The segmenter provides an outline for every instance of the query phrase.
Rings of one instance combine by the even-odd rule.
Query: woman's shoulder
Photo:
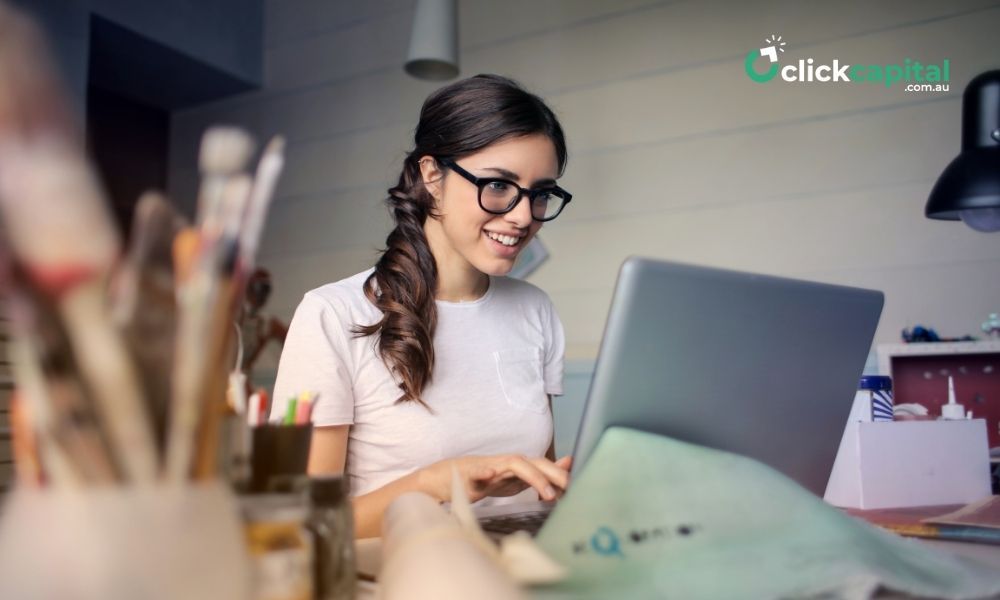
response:
[[[498,297],[508,301],[516,301],[520,303],[526,302],[531,304],[540,305],[551,305],[551,301],[548,295],[545,291],[531,283],[523,280],[503,276],[490,278],[492,283],[495,287],[494,293]]]
[[[322,285],[306,292],[302,302],[328,306],[338,312],[343,311],[351,312],[358,311],[367,312],[371,309],[377,310],[368,300],[364,292],[364,283],[375,269],[371,268],[340,280]]]

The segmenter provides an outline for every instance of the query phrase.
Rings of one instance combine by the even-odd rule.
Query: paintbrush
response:
[[[38,437],[34,429],[33,420],[19,392],[15,389],[11,394],[9,400],[9,418],[12,435],[11,446],[17,485],[29,489],[37,489],[44,484]]]
[[[219,425],[225,405],[219,402],[227,387],[227,382],[223,375],[226,371],[232,340],[231,329],[228,325],[244,294],[247,278],[252,268],[267,212],[279,176],[283,168],[284,139],[278,135],[270,141],[262,154],[251,188],[246,191],[231,181],[227,202],[222,203],[219,213],[224,226],[223,239],[235,241],[239,256],[232,268],[222,269],[229,281],[227,292],[219,300],[212,336],[216,368],[212,370],[203,403],[204,411],[198,439],[198,447],[195,462],[195,476],[200,479],[211,477],[216,471],[216,463]],[[223,325],[223,318],[230,320]],[[245,390],[239,391],[245,398]]]
[[[246,214],[240,235],[240,267],[246,277],[252,272],[263,228],[276,185],[284,165],[284,153],[285,142],[283,137],[275,136],[266,146],[258,165]]]
[[[234,127],[215,126],[207,130],[203,136],[199,154],[199,169],[202,179],[199,191],[196,224],[203,234],[213,238],[219,236],[223,227],[225,195],[226,188],[231,178],[245,168],[255,148],[253,138],[244,130]]]
[[[172,379],[171,419],[167,447],[166,476],[169,481],[184,481],[192,471],[195,447],[199,447],[199,458],[210,434],[204,431],[209,423],[216,422],[212,373],[219,368],[219,356],[225,344],[232,304],[230,282],[237,255],[235,235],[244,211],[249,186],[245,176],[236,176],[253,150],[250,136],[235,134],[231,129],[214,128],[205,133],[199,163],[204,171],[200,195],[196,245],[188,232],[175,243],[175,269],[184,275],[178,279],[177,296],[179,315]],[[195,444],[200,421],[203,433]],[[224,401],[224,384],[219,398]]]
[[[35,32],[18,19],[10,17],[8,8],[0,7],[0,110],[0,209],[12,248],[33,288],[49,301],[64,331],[84,388],[93,400],[127,480],[139,482],[152,481],[156,472],[156,457],[144,412],[141,389],[126,347],[109,319],[106,303],[106,281],[119,252],[119,241],[96,181],[84,159],[79,129],[74,125]]]
[[[62,138],[70,134],[74,143],[82,145],[82,135],[70,109],[63,99],[63,92],[50,66],[52,62],[42,36],[35,25],[18,11],[6,3],[0,3],[0,138],[16,139],[36,136],[47,131],[57,131]]]
[[[65,333],[49,302],[31,289],[16,266],[3,259],[0,265],[0,279],[6,292],[6,311],[10,319],[12,369],[21,390],[16,433],[20,442],[32,441],[31,445],[20,445],[19,476],[37,469],[37,463],[41,462],[53,485],[74,487],[84,484],[107,484],[118,480],[118,475],[92,406],[85,393],[72,355],[69,351]],[[6,255],[0,241],[0,257]]]
[[[239,248],[238,243],[240,228],[250,196],[251,182],[249,176],[242,174],[234,177],[227,183],[220,212],[222,227],[221,246],[223,250],[223,262],[218,265],[218,280],[221,285],[214,309],[206,344],[211,368],[206,374],[200,402],[202,410],[199,426],[193,475],[198,479],[207,479],[216,475],[218,468],[219,431],[222,424],[222,416],[226,409],[226,393],[233,336],[232,322],[240,297],[239,292],[242,288],[240,274],[237,269]]]
[[[164,454],[170,398],[170,377],[173,359],[176,325],[176,308],[172,249],[174,238],[185,225],[185,220],[161,193],[147,192],[139,199],[134,215],[131,242],[125,257],[115,275],[111,289],[112,313],[116,325],[123,334],[140,374],[154,436],[160,456]]]

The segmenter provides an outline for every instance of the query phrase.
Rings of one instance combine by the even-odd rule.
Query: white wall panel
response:
[[[959,224],[924,220],[922,208],[934,179],[959,150],[960,92],[972,75],[1000,65],[1000,4],[994,1],[839,2],[780,0],[740,1],[461,0],[462,73],[499,72],[519,79],[551,102],[568,133],[571,156],[564,184],[576,197],[564,216],[541,231],[552,257],[531,279],[551,294],[567,328],[569,358],[587,360],[595,354],[618,265],[630,253],[884,289],[888,301],[877,340],[895,341],[901,328],[922,322],[949,336],[973,333],[989,311],[1000,310],[1000,237],[978,234]],[[288,161],[262,247],[261,262],[276,275],[272,310],[287,318],[305,290],[371,266],[389,225],[383,201],[409,145],[421,102],[438,85],[409,79],[403,72],[413,0],[354,2],[326,0],[270,0],[267,5],[267,86],[262,90],[175,115],[172,126],[170,190],[182,200],[194,198],[196,144],[206,126],[218,122],[242,124],[263,139],[280,132],[289,139]],[[897,86],[753,83],[743,73],[743,57],[773,32],[786,38],[790,55],[851,62],[951,61],[952,89],[947,93],[909,93]]]

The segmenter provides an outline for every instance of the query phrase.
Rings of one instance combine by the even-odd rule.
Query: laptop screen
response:
[[[622,425],[748,456],[778,469],[822,497],[861,373],[869,351],[884,301],[882,292],[639,258],[629,258],[620,271],[574,451],[574,473],[584,465],[607,426]]]

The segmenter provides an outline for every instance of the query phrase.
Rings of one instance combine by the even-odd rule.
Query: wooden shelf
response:
[[[902,343],[884,344],[877,344],[877,350],[879,373],[887,375],[891,374],[891,358],[899,356],[924,356],[970,354],[983,354],[1000,353],[1000,340],[987,340],[983,341],[957,342]]]

